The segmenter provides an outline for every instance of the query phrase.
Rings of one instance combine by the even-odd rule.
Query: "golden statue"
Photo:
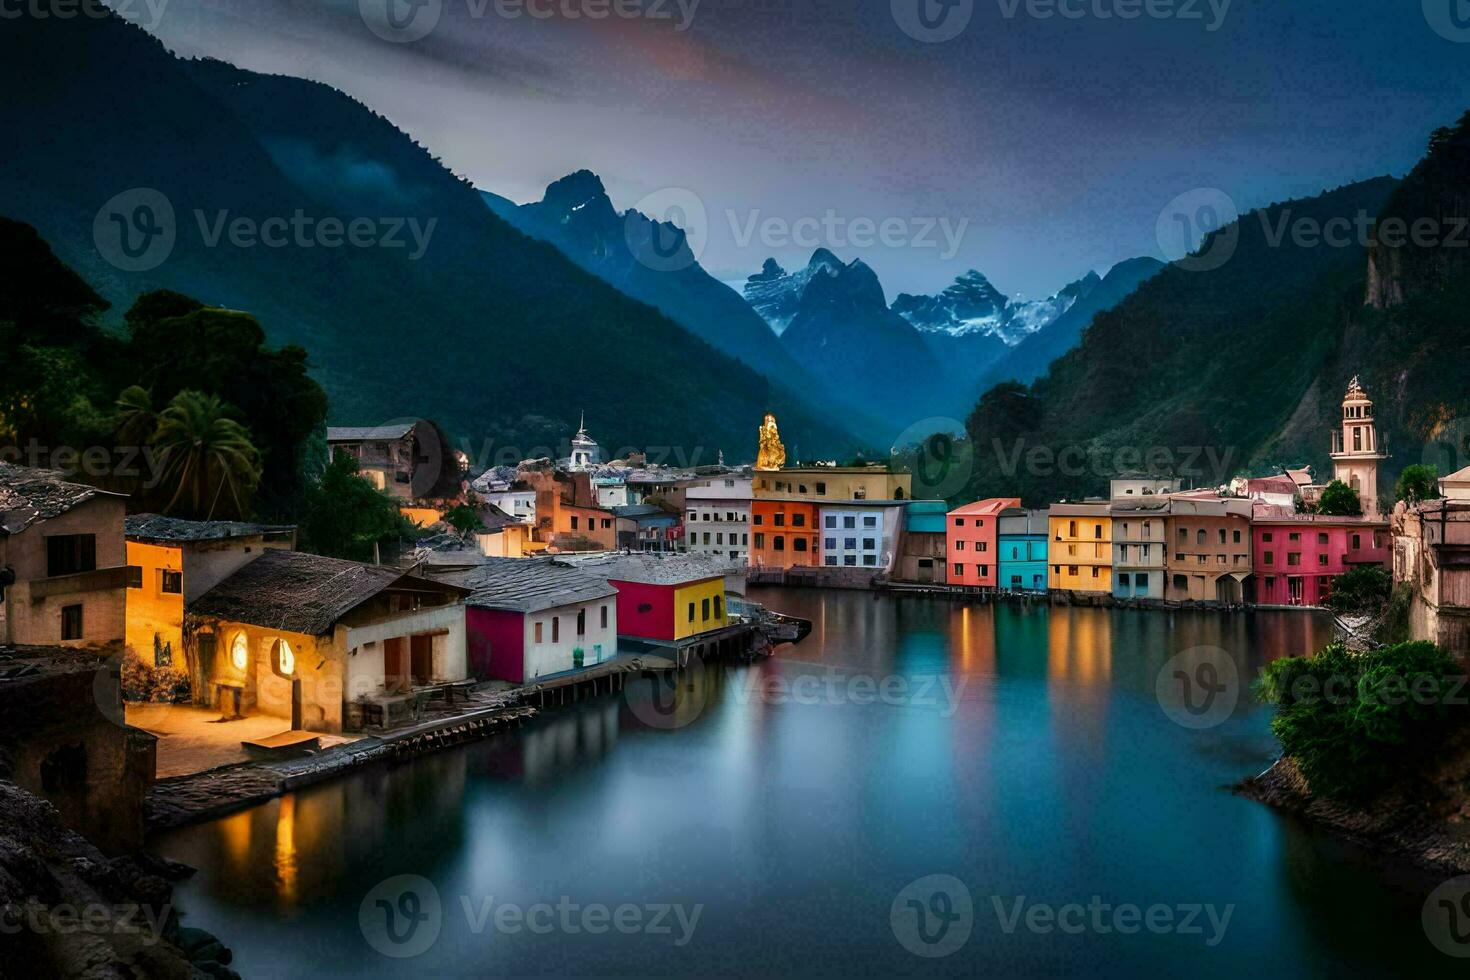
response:
[[[779,471],[786,463],[786,453],[780,438],[776,419],[773,414],[767,413],[759,432],[759,450],[755,468],[759,471]]]

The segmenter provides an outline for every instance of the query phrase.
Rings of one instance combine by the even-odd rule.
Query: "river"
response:
[[[820,975],[1322,977],[1433,975],[1452,965],[1425,938],[1419,911],[1438,879],[1362,852],[1228,790],[1275,759],[1268,710],[1252,704],[1246,685],[1267,660],[1314,650],[1330,640],[1330,619],[1302,612],[1208,613],[970,606],[948,600],[825,591],[754,589],[751,597],[816,624],[809,639],[756,666],[723,666],[684,680],[672,711],[653,683],[548,713],[523,728],[465,748],[348,776],[229,817],[158,836],[155,851],[201,869],[175,893],[185,923],[211,930],[232,948],[244,977]]]

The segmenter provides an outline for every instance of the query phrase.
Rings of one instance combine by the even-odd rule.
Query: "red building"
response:
[[[1326,517],[1317,515],[1269,513],[1277,508],[1258,508],[1252,524],[1256,604],[1263,605],[1296,606],[1323,606],[1331,594],[1333,579],[1355,568],[1367,565],[1391,566],[1391,540],[1388,522],[1364,518]]]
[[[754,567],[786,568],[816,566],[821,564],[819,552],[819,504],[795,499],[755,498],[752,503],[750,565]]]
[[[966,505],[949,512],[947,522],[948,583],[958,585],[992,588],[997,586],[999,557],[998,540],[999,515],[1004,509],[1021,507],[1020,498],[993,498]]]

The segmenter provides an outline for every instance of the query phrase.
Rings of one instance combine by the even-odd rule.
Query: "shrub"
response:
[[[1413,641],[1358,655],[1335,643],[1313,657],[1281,659],[1268,665],[1255,689],[1258,700],[1278,707],[1271,727],[1286,755],[1294,760],[1315,793],[1344,800],[1362,799],[1380,790],[1432,752],[1449,729],[1465,722],[1465,675],[1455,661],[1431,643]]]
[[[1387,603],[1392,589],[1392,577],[1387,570],[1379,566],[1360,566],[1334,579],[1328,605],[1332,610],[1343,613],[1364,611],[1376,612]]]
[[[129,648],[124,653],[121,671],[122,694],[126,702],[185,703],[191,699],[191,685],[188,675],[180,670],[164,667],[156,667],[142,660],[133,649]]]

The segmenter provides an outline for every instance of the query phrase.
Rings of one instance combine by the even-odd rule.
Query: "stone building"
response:
[[[1252,555],[1252,501],[1235,498],[1206,499],[1177,495],[1170,499],[1169,514],[1165,517],[1167,561],[1164,596],[1166,600],[1241,604],[1248,599],[1247,587],[1254,570]]]
[[[124,526],[124,497],[68,481],[62,473],[0,463],[0,645],[42,645],[101,648],[124,642],[127,572]]]
[[[1427,502],[1411,507],[1400,503],[1391,519],[1394,540],[1393,570],[1395,585],[1407,583],[1411,590],[1410,621],[1411,635],[1416,639],[1429,640],[1462,657],[1470,655],[1470,500],[1445,499]]]
[[[1334,466],[1334,479],[1345,483],[1360,495],[1364,516],[1371,518],[1386,515],[1378,490],[1378,471],[1380,462],[1388,458],[1376,431],[1373,413],[1373,404],[1362,387],[1358,378],[1354,376],[1342,403],[1342,415],[1340,427],[1334,430],[1332,440],[1332,458]]]

